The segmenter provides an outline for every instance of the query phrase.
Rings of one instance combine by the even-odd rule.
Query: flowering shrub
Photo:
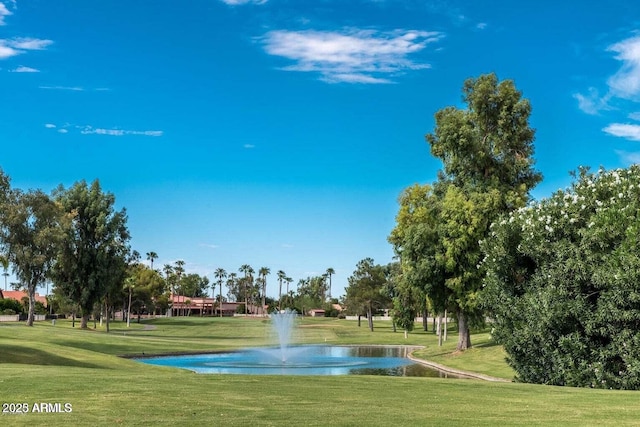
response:
[[[625,389],[640,389],[640,255],[640,166],[627,168],[594,173],[582,168],[570,188],[516,211],[491,226],[490,237],[480,243],[485,255],[482,265],[487,271],[481,301],[493,317],[493,337],[504,345],[510,365],[514,368],[520,381],[546,384]]]

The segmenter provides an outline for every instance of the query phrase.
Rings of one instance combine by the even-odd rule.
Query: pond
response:
[[[294,346],[286,348],[286,355],[283,354],[280,348],[255,348],[229,352],[189,355],[136,358],[137,361],[148,364],[173,367],[190,370],[202,374],[288,375],[369,375],[456,378],[462,377],[433,369],[407,359],[408,353],[414,348],[406,347],[364,346],[319,346]]]

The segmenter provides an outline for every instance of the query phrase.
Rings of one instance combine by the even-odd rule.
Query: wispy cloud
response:
[[[43,85],[39,86],[40,89],[53,90],[58,90],[77,91],[84,91],[84,88],[80,87],[59,86],[41,86]]]
[[[214,244],[208,244],[202,243],[198,246],[211,249],[215,249],[219,248],[219,246]]]
[[[488,24],[483,22],[476,24],[476,29],[481,30],[483,30],[487,28]]]
[[[591,115],[595,115],[599,114],[602,110],[610,110],[611,108],[608,104],[609,96],[602,97],[596,88],[590,87],[587,94],[575,93],[574,92],[573,96],[578,102],[578,108],[585,113]]]
[[[0,39],[0,59],[4,59],[24,53],[28,51],[37,50],[43,50],[54,42],[50,40],[30,38],[15,38],[13,39]]]
[[[342,31],[298,31],[278,30],[269,32],[260,39],[267,53],[292,60],[295,64],[282,68],[287,71],[312,72],[320,74],[322,80],[333,83],[339,82],[354,83],[392,83],[390,77],[408,70],[417,70],[430,68],[429,64],[414,61],[408,56],[423,50],[430,44],[444,38],[444,33],[408,30],[398,30],[391,32],[381,32],[372,30],[346,29]]]
[[[40,70],[33,68],[25,66],[20,66],[16,68],[10,71],[20,73],[36,73],[40,72]]]
[[[606,81],[608,90],[602,97],[596,88],[590,87],[587,95],[578,93],[573,95],[578,102],[578,107],[585,113],[594,115],[606,110],[613,111],[619,111],[625,104],[640,102],[640,34],[612,44],[605,50],[617,54],[613,57],[621,62],[621,67]],[[601,130],[610,135],[634,141],[640,141],[640,125],[628,123],[613,122]],[[640,120],[640,112],[627,113],[627,118],[633,120]]]
[[[86,126],[79,132],[82,134],[92,134],[114,136],[122,136],[131,135],[146,136],[159,137],[163,135],[163,131],[153,130],[138,131],[138,130],[111,129],[99,128],[94,128],[90,126]]]
[[[219,0],[228,5],[236,6],[234,5],[254,4],[258,4],[258,5],[267,3],[268,0]]]
[[[636,164],[640,164],[640,152],[630,152],[619,150],[614,151],[616,152],[623,164],[630,165]]]
[[[603,131],[611,135],[628,139],[636,141],[640,141],[640,125],[633,124],[619,123],[613,123],[604,128]]]
[[[0,3],[0,26],[2,26],[6,25],[5,18],[7,16],[13,15],[12,14],[12,12],[8,10],[8,8],[2,3]]]
[[[14,48],[22,50],[43,50],[50,45],[53,44],[53,40],[30,38],[16,38],[9,40],[4,40],[8,45]]]
[[[255,145],[251,144],[245,144],[244,143],[243,148],[247,149],[251,149],[255,148]]]
[[[607,50],[616,53],[615,59],[622,61],[622,66],[614,75],[609,78],[608,84],[613,95],[622,98],[636,101],[640,101],[640,36],[635,36],[610,46]]]
[[[69,129],[74,130],[74,129],[81,134],[86,135],[96,135],[119,136],[126,136],[130,135],[135,136],[145,136],[158,137],[163,136],[164,132],[159,130],[133,130],[117,129],[95,128],[89,125],[83,126],[73,125],[68,123],[58,128],[57,124],[50,123],[43,125],[49,129],[56,129],[60,133],[68,133]]]

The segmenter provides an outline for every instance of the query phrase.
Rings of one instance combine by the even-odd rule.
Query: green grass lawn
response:
[[[135,323],[129,328],[117,321],[108,335],[103,328],[85,330],[73,329],[69,321],[43,322],[29,328],[21,324],[0,324],[0,399],[3,404],[26,403],[30,411],[24,415],[0,413],[0,425],[230,425],[394,425],[402,426],[445,425],[638,425],[640,414],[637,392],[610,391],[466,380],[364,376],[315,377],[289,376],[200,375],[177,369],[147,365],[117,356],[230,349],[246,346],[269,345],[272,341],[268,322],[257,318],[195,318],[154,319],[146,323],[156,328],[151,330]],[[406,341],[401,332],[393,333],[388,323],[376,322],[373,334],[353,321],[330,319],[305,319],[296,332],[295,340],[300,343],[354,344],[405,344],[426,346],[417,352],[419,356],[454,368],[509,378],[514,374],[504,362],[504,354],[499,346],[492,345],[486,332],[472,335],[474,348],[461,354],[454,354],[456,335],[452,333],[442,348],[433,334],[415,330]],[[72,413],[32,413],[32,408],[42,402],[71,404]]]

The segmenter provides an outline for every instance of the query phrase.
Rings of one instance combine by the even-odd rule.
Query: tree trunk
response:
[[[408,337],[408,331],[406,328],[404,331],[404,338],[407,339]]]
[[[370,331],[373,332],[374,330],[373,326],[373,322],[372,309],[370,305],[368,308],[368,323]]]
[[[81,329],[88,329],[88,325],[89,315],[84,313],[82,314],[81,323]]]
[[[446,309],[445,308],[444,317],[444,341],[447,341],[447,336],[448,318],[448,314]]]
[[[109,333],[110,329],[110,315],[109,308],[108,299],[105,299],[105,306],[106,324],[106,332]]]
[[[29,301],[29,305],[28,314],[26,325],[29,326],[33,326],[33,324],[35,316],[35,287],[30,286],[28,290]]]
[[[361,325],[361,316],[359,313],[358,318],[358,327],[362,326]]]
[[[422,309],[422,318],[423,330],[426,332],[428,332],[428,311],[426,305],[426,300]]]
[[[440,315],[438,316],[437,325],[437,330],[438,342],[438,346],[442,347],[442,316]]]
[[[458,339],[457,350],[462,351],[467,349],[471,347],[471,344],[469,327],[466,316],[460,309],[457,313],[458,321]]]

